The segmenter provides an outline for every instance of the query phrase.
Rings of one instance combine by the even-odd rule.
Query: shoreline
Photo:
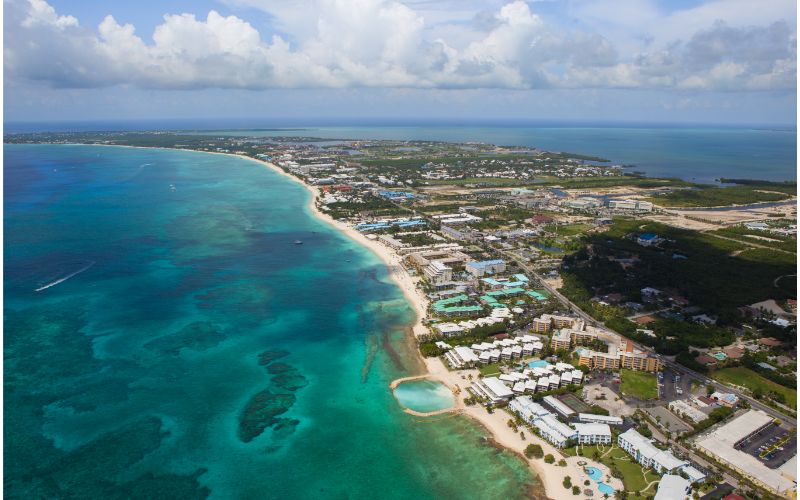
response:
[[[574,485],[580,485],[582,490],[588,488],[593,489],[598,498],[603,498],[593,481],[590,486],[583,486],[583,481],[589,477],[576,462],[583,457],[567,457],[567,467],[562,467],[554,464],[547,464],[541,459],[527,459],[524,454],[524,447],[530,443],[539,444],[545,453],[559,457],[561,453],[549,443],[526,429],[526,441],[522,440],[506,425],[511,416],[502,409],[489,413],[479,405],[468,406],[463,402],[469,382],[465,377],[470,374],[477,378],[478,370],[463,371],[459,373],[448,370],[439,358],[425,358],[415,347],[414,356],[425,372],[402,378],[427,378],[441,382],[454,392],[457,404],[444,412],[465,416],[484,429],[492,443],[519,457],[533,473],[537,483],[534,487],[537,493],[543,492],[549,500],[567,500],[576,498],[560,484],[564,477],[571,476]],[[172,150],[228,156],[252,161],[304,187],[311,195],[306,207],[313,216],[332,226],[354,241],[364,246],[380,259],[387,268],[390,278],[400,289],[414,310],[416,317],[412,326],[410,340],[414,340],[419,334],[427,332],[422,322],[427,315],[428,300],[417,290],[415,281],[405,270],[398,255],[377,241],[371,240],[353,228],[321,211],[316,204],[321,190],[290,174],[271,162],[239,154],[194,150],[195,149],[105,144],[89,144],[71,143],[66,145],[121,147],[139,149],[151,149]]]

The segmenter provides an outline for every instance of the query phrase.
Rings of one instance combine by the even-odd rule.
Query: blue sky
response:
[[[485,0],[228,0],[137,2],[86,0],[4,0],[4,121],[28,121],[238,117],[263,119],[267,123],[325,120],[558,121],[611,121],[752,124],[794,124],[796,115],[796,3],[792,0],[672,0]]]

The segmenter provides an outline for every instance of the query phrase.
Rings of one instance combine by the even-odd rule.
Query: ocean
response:
[[[423,370],[405,333],[414,313],[376,256],[312,216],[307,207],[310,194],[301,186],[249,160],[195,152],[92,146],[42,145],[5,145],[4,352],[4,485],[7,498],[520,498],[537,491],[539,483],[519,457],[490,445],[483,429],[464,417],[448,415],[425,419],[403,413],[388,387],[390,380]]]

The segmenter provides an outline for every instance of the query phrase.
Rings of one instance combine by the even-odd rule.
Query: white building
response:
[[[709,415],[707,415],[697,408],[681,400],[677,400],[669,403],[668,407],[671,411],[679,416],[686,418],[695,423],[697,423],[707,419]]]
[[[426,276],[433,285],[441,285],[447,283],[452,282],[452,268],[439,261],[434,260],[430,262],[428,266],[425,268],[424,272]]]
[[[552,414],[548,414],[534,421],[532,425],[537,429],[542,437],[558,448],[562,448],[566,445],[568,440],[576,437],[576,431],[559,421]]]
[[[582,444],[610,444],[612,439],[611,431],[609,425],[600,423],[576,423],[572,425],[577,433],[578,442]]]
[[[656,473],[662,474],[671,472],[678,468],[687,464],[687,462],[677,458],[668,450],[661,450],[654,446],[652,442],[632,428],[618,436],[618,445],[635,459],[639,463],[645,467],[652,467]]]
[[[501,380],[495,377],[487,377],[478,380],[472,384],[473,391],[479,395],[487,398],[494,403],[497,403],[511,399],[514,394]]]
[[[666,474],[660,480],[654,500],[686,500],[691,498],[691,485],[689,481],[680,476],[676,475]]]
[[[464,333],[465,329],[461,326],[454,323],[442,323],[434,325],[434,329],[438,331],[441,334],[446,337],[451,337],[458,336]]]
[[[575,411],[552,395],[548,395],[543,398],[544,403],[563,416],[567,418],[575,414]]]
[[[470,367],[475,365],[479,361],[479,357],[470,348],[462,346],[456,346],[445,354],[445,358],[452,368],[456,369],[464,367]]]
[[[589,423],[599,423],[611,425],[623,425],[623,419],[619,417],[610,416],[602,415],[598,415],[583,413],[579,413],[578,418],[580,422]]]
[[[506,268],[505,262],[501,259],[493,260],[474,262],[468,262],[465,267],[466,271],[475,277],[482,277],[488,274],[490,275],[504,272]]]

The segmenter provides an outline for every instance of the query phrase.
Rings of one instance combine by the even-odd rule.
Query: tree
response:
[[[550,464],[551,464],[555,462],[555,459],[553,455],[551,454],[547,454],[544,458],[545,463]]]
[[[707,384],[706,387],[706,392],[708,396],[709,396],[715,392],[715,388],[713,384]]]
[[[565,460],[563,459],[562,459],[558,461],[558,465],[562,467],[566,467],[567,464]]]
[[[572,494],[575,495],[579,495],[580,493],[580,488],[577,486],[573,486],[572,489]]]
[[[542,447],[538,444],[529,444],[525,449],[524,453],[527,458],[534,458],[541,459],[544,455]],[[547,456],[552,456],[551,454]]]
[[[567,476],[563,478],[562,484],[566,490],[572,487],[571,478],[572,477]]]

